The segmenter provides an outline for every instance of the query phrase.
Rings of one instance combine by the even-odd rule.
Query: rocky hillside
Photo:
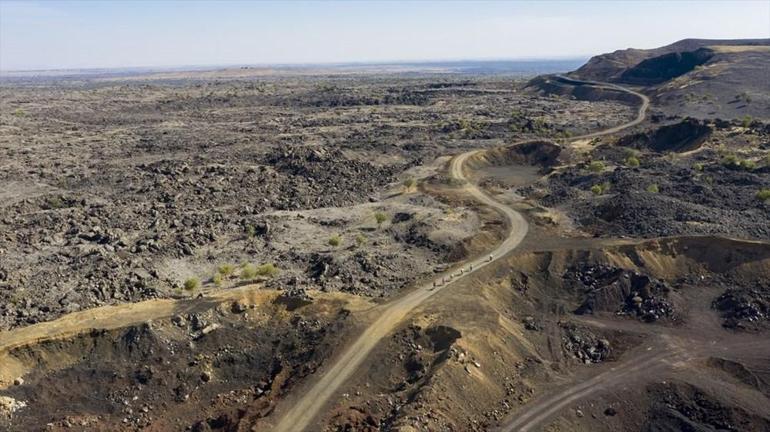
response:
[[[763,39],[722,40],[702,39],[684,39],[669,45],[653,49],[640,49],[630,48],[599,55],[593,57],[584,65],[569,75],[582,79],[610,82],[627,82],[628,74],[624,78],[624,73],[639,65],[644,61],[677,53],[693,53],[705,47],[718,46],[765,46],[770,44],[770,40]]]
[[[584,65],[569,75],[573,78],[645,87],[645,92],[652,96],[653,104],[666,115],[689,116],[701,118],[746,119],[751,118],[770,119],[770,82],[767,78],[767,72],[770,68],[770,39],[717,40],[695,39],[686,39],[663,47],[652,49],[625,49],[593,57]]]

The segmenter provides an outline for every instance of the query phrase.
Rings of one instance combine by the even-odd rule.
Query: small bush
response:
[[[721,164],[729,168],[736,168],[740,167],[740,161],[738,157],[734,154],[730,153],[724,156],[721,161]]]
[[[729,154],[731,154],[730,153],[727,148],[724,144],[720,144],[716,149],[717,153],[720,157],[723,157]]]
[[[215,273],[212,278],[212,281],[216,287],[221,287],[223,283],[223,275],[220,273]]]
[[[13,115],[17,117],[22,117],[26,116],[26,112],[22,109],[20,108],[15,109],[12,114]]]
[[[638,158],[634,156],[630,156],[626,158],[625,163],[628,167],[637,167],[641,164]]]
[[[748,171],[754,170],[756,167],[756,163],[750,160],[738,158],[735,154],[730,153],[726,155],[722,158],[721,163],[725,166],[731,169],[740,169]]]
[[[639,151],[635,149],[631,148],[626,148],[624,152],[624,154],[626,158],[631,157],[638,157],[639,153]]]
[[[245,232],[248,238],[249,237],[255,237],[256,235],[256,227],[252,225],[247,225],[245,228]]]
[[[383,212],[375,212],[374,215],[377,225],[379,226],[383,223],[388,220],[388,216]]]
[[[657,193],[659,192],[659,188],[657,184],[654,183],[647,186],[646,191],[650,193]]]
[[[367,242],[367,238],[364,235],[360,233],[358,233],[355,238],[356,245],[359,247],[363,246]]]
[[[603,182],[605,183],[595,185],[591,187],[590,191],[596,195],[601,195],[606,193],[610,188],[610,183],[608,182]]]
[[[751,171],[755,169],[757,164],[753,161],[749,160],[741,160],[740,165],[743,169],[747,171]]]
[[[589,164],[588,168],[591,172],[598,173],[602,172],[605,168],[605,164],[603,162],[599,161],[593,161]]]
[[[770,200],[770,189],[767,188],[759,190],[756,194],[756,198],[762,201],[766,201]]]
[[[185,280],[183,286],[186,291],[192,291],[196,290],[200,288],[201,284],[200,280],[196,277],[192,277]]]
[[[243,280],[250,280],[254,279],[257,275],[257,267],[252,264],[244,264],[241,270],[240,274],[240,278]]]
[[[753,122],[753,118],[751,116],[747,115],[743,117],[742,121],[742,125],[745,129],[746,128],[750,127]]]
[[[256,272],[258,276],[272,277],[276,276],[279,272],[278,268],[274,264],[270,263],[266,263],[257,267]]]
[[[225,277],[231,275],[235,270],[235,266],[231,264],[223,264],[218,267],[217,272],[220,275]]]
[[[702,172],[704,169],[704,164],[702,163],[696,163],[693,165],[693,169],[697,171]]]
[[[402,183],[405,189],[408,190],[412,189],[416,184],[416,180],[412,178],[406,178]]]
[[[334,235],[328,239],[328,244],[333,247],[338,247],[341,243],[342,241],[340,236],[338,235]]]

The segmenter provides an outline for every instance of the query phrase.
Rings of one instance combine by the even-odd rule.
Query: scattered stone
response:
[[[247,305],[243,302],[239,300],[232,303],[231,308],[232,313],[238,314],[241,313],[245,312],[247,309]]]

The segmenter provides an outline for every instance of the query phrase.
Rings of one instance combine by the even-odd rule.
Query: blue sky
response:
[[[574,1],[504,2],[370,1],[260,2],[238,1],[22,1],[0,0],[0,70],[106,67],[351,62],[474,59],[504,59],[581,57],[628,47],[647,48],[663,45],[686,37],[723,38],[770,37],[770,0],[748,1]]]

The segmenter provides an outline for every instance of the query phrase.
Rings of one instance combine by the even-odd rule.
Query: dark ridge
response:
[[[618,145],[642,149],[649,149],[659,153],[666,152],[684,152],[694,150],[700,147],[711,135],[713,131],[711,127],[704,121],[689,118],[680,122],[660,127],[656,129],[625,136],[620,139]]]
[[[631,68],[640,65],[645,60],[673,53],[693,52],[702,48],[715,45],[770,45],[770,39],[742,39],[730,40],[708,39],[683,39],[672,44],[654,49],[638,49],[630,48],[594,56],[585,64],[569,74],[572,76],[590,80],[605,81],[619,81],[622,75]]]
[[[662,55],[644,60],[637,65],[625,71],[621,74],[620,81],[626,83],[632,84],[649,85],[660,83],[682,75],[695,69],[696,67],[704,64],[714,56],[714,52],[707,48],[700,48],[694,51],[675,52]]]

